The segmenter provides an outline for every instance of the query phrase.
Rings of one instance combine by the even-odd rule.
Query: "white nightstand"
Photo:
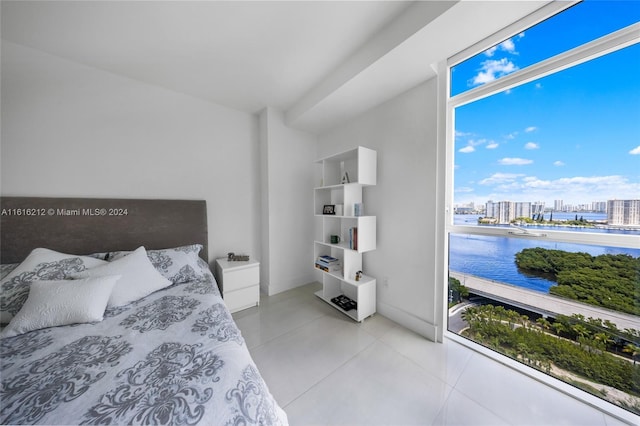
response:
[[[260,281],[259,262],[255,261],[229,261],[225,258],[216,259],[215,270],[216,279],[222,284],[224,301],[231,313],[259,305],[260,289],[259,285]]]

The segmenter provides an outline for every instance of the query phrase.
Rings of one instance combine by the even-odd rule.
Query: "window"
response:
[[[466,60],[451,67],[451,97],[524,68],[633,24],[637,22],[640,14],[640,6],[637,1],[597,0],[583,2],[566,10],[562,13],[529,28],[518,32],[511,37],[498,43]]]
[[[640,3],[584,1],[530,28],[512,28],[513,36],[463,61],[452,60],[449,64],[449,97],[447,102],[448,160],[454,171],[447,176],[447,197],[452,206],[447,217],[449,332],[464,337],[631,412],[640,414],[640,195],[640,43]]]

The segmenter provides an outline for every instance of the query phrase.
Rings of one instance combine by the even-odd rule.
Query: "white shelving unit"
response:
[[[376,313],[376,279],[365,274],[356,282],[356,273],[362,270],[362,254],[376,249],[376,217],[369,215],[355,216],[355,204],[362,203],[363,188],[376,185],[377,167],[377,152],[361,146],[351,150],[316,161],[317,168],[317,176],[320,186],[314,189],[314,208],[316,220],[314,250],[314,261],[320,256],[327,255],[339,259],[343,270],[332,272],[322,272],[322,290],[316,293],[317,296],[338,310],[359,322]],[[340,295],[344,295],[357,302],[357,309],[345,311],[330,300]],[[342,205],[342,215],[323,214],[325,205]],[[351,228],[357,228],[357,248],[350,248],[350,232]],[[337,235],[341,240],[337,243],[331,243],[331,235]],[[344,174],[348,175],[349,182],[343,184]]]

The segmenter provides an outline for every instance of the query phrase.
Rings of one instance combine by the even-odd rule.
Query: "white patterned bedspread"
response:
[[[214,278],[207,269],[205,279],[171,286],[127,306],[107,310],[103,322],[50,328],[0,340],[0,371],[1,377],[0,424],[80,424],[225,425],[252,424],[273,425],[288,424],[286,415],[273,398],[250,356],[241,334],[219,294]]]

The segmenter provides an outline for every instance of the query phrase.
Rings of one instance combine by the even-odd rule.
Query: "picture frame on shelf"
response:
[[[323,208],[323,215],[335,215],[335,205],[324,205]]]

